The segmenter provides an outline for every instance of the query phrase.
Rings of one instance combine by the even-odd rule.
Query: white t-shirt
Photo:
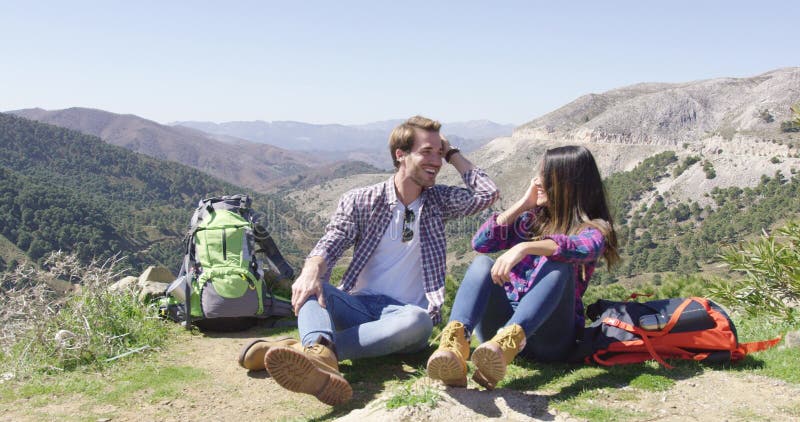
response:
[[[355,286],[351,291],[352,294],[377,294],[389,296],[403,303],[417,305],[427,310],[428,301],[425,295],[422,268],[420,235],[419,230],[420,225],[421,199],[419,198],[406,207],[399,201],[392,207],[392,218],[376,249],[358,276]],[[403,243],[402,238],[406,209],[414,212],[414,222],[406,225],[414,232],[411,240]]]

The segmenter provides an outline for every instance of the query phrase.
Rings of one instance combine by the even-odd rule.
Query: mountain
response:
[[[514,125],[496,123],[485,119],[460,122],[446,122],[442,124],[442,132],[447,136],[455,136],[466,139],[481,140],[489,140],[501,136],[505,136],[511,133],[514,129]],[[358,125],[349,126],[360,130],[379,131],[386,134],[387,140],[389,134],[395,127],[404,122],[404,119],[394,119]]]
[[[675,151],[679,157],[698,156],[712,165],[716,172],[716,178],[707,179],[703,171],[695,167],[676,178],[665,181],[659,193],[667,192],[679,199],[698,198],[705,203],[710,202],[703,195],[715,188],[756,186],[762,175],[771,175],[780,170],[787,176],[798,164],[797,157],[800,152],[800,133],[781,131],[781,123],[791,119],[790,106],[800,100],[800,68],[785,68],[746,78],[722,78],[675,84],[650,83],[633,85],[599,94],[585,95],[558,109],[518,127],[511,137],[495,139],[475,153],[475,160],[496,174],[512,196],[521,193],[527,181],[518,175],[532,174],[546,148],[567,144],[582,144],[592,150],[604,176],[631,169],[646,158],[665,151]]]
[[[286,121],[268,122],[264,121],[212,123],[192,121],[174,122],[172,125],[189,127],[214,135],[230,136],[273,145],[295,151],[304,151],[323,155],[339,160],[358,160],[386,170],[393,167],[387,151],[387,141],[391,130],[404,120],[397,119],[371,123],[362,125],[345,125],[331,124],[323,125]],[[455,144],[465,151],[475,150],[493,138],[511,134],[513,126],[500,124],[485,120],[478,120],[443,124],[442,132]]]
[[[800,100],[800,68],[785,68],[746,78],[722,78],[674,84],[656,83],[644,83],[613,90],[600,94],[588,94],[552,112],[531,121],[515,129],[513,137],[525,139],[537,138],[557,141],[678,146],[685,142],[696,143],[717,136],[731,140],[735,138],[759,138],[775,136],[782,121],[788,120],[791,114],[790,106]]]
[[[181,163],[198,169],[231,183],[264,192],[271,189],[273,181],[311,170],[328,161],[317,156],[283,149],[270,145],[226,137],[222,140],[197,130],[179,126],[167,126],[129,114],[123,115],[100,110],[84,108],[70,108],[62,110],[48,111],[41,109],[31,109],[10,111],[15,115],[97,136],[109,143],[153,157]]]
[[[511,136],[497,138],[467,155],[473,163],[485,169],[501,189],[502,196],[494,208],[501,211],[518,199],[535,174],[547,149],[564,145],[582,144],[591,150],[605,179],[619,227],[625,262],[619,273],[629,276],[650,272],[677,271],[690,275],[700,265],[713,261],[724,246],[770,229],[782,220],[800,216],[800,132],[784,131],[785,123],[793,118],[789,106],[800,102],[800,68],[785,68],[746,78],[723,78],[675,84],[659,83],[638,84],[598,94],[589,94],[516,128]],[[356,186],[381,180],[380,175],[363,174],[292,192],[287,195],[293,206],[322,220],[332,211],[340,194]],[[473,220],[455,224],[451,246],[465,251],[465,242],[475,229]],[[439,183],[462,184],[452,166],[445,166],[439,177]]]
[[[105,259],[119,252],[127,258],[125,264],[139,270],[148,265],[160,264],[176,269],[182,255],[182,241],[189,218],[199,199],[215,195],[248,191],[181,164],[158,160],[106,143],[97,137],[0,112],[0,238],[4,258],[18,259],[21,253],[37,261],[50,251],[60,250],[76,253],[84,262],[94,258]],[[256,210],[268,210],[268,224],[285,254],[293,257],[298,255],[294,244],[284,236],[287,232],[283,217],[291,214],[280,197],[254,195]]]

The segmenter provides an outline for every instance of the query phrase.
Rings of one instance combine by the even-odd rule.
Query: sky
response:
[[[445,122],[487,119],[501,123],[523,124],[588,93],[597,93],[640,82],[682,82],[720,77],[748,77],[778,68],[800,65],[800,1],[573,1],[569,2],[517,1],[201,1],[0,1],[0,111],[39,107],[50,110],[72,107],[91,107],[124,114],[134,114],[162,123],[186,120],[214,121],[289,120],[316,123],[360,124],[421,114]]]

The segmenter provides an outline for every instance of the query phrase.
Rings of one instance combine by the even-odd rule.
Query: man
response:
[[[425,348],[433,326],[441,320],[440,309],[444,300],[445,257],[446,251],[444,221],[476,213],[490,206],[500,196],[496,186],[483,171],[475,167],[439,134],[441,123],[416,115],[395,128],[390,136],[389,147],[396,171],[390,179],[378,184],[353,190],[343,195],[324,235],[310,253],[300,275],[292,285],[292,305],[297,316],[300,340],[284,339],[274,342],[258,340],[246,346],[240,355],[240,364],[256,366],[261,355],[273,379],[288,390],[310,394],[327,404],[334,405],[345,402],[353,396],[351,387],[338,371],[338,360],[415,352]],[[338,289],[328,282],[331,270],[346,249],[354,245],[353,258]],[[434,184],[442,165],[443,158],[461,174],[467,188]]]

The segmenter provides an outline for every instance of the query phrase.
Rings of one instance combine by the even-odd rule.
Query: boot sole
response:
[[[473,380],[482,386],[492,391],[498,382],[505,376],[506,370],[506,364],[503,356],[502,351],[496,351],[489,348],[482,348],[478,347],[473,353],[471,359],[476,367],[476,371],[473,376]]]
[[[352,389],[350,385],[341,375],[318,368],[314,363],[300,352],[284,347],[277,347],[268,352],[265,360],[267,368],[272,378],[280,385],[290,391],[313,395],[323,403],[333,406],[347,402],[352,398]]]
[[[247,354],[253,346],[259,343],[266,342],[274,342],[272,343],[293,339],[289,336],[283,336],[273,340],[259,339],[255,339],[243,346],[237,360],[240,367],[250,370],[263,370],[266,368],[259,368],[255,369],[247,368],[244,363]]]
[[[441,353],[437,352],[433,354],[427,363],[427,371],[428,377],[436,380],[440,380],[445,384],[449,386],[460,387],[467,387],[466,368],[459,361],[458,356],[451,352],[446,351]]]

